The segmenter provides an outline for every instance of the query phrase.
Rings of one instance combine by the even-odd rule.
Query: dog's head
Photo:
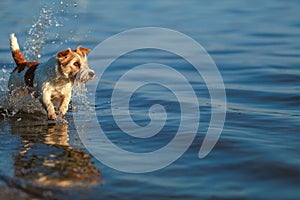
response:
[[[77,81],[85,83],[88,81],[94,78],[95,76],[94,71],[90,69],[88,65],[87,54],[89,54],[91,50],[90,49],[79,46],[75,49],[77,50],[71,50],[69,47],[67,50],[57,53],[56,58],[59,64],[59,69],[67,78],[79,80]]]

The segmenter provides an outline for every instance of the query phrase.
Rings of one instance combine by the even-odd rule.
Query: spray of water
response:
[[[40,14],[38,18],[32,25],[28,32],[30,36],[26,41],[24,47],[24,53],[25,57],[29,60],[34,60],[38,61],[40,59],[41,55],[41,51],[43,46],[45,42],[47,32],[44,30],[48,28],[52,25],[52,20],[51,18],[53,14],[53,13],[52,9],[48,9],[42,8],[40,12]]]

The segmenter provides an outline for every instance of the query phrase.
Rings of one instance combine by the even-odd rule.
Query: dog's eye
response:
[[[73,65],[77,67],[80,67],[80,63],[78,62],[74,62]]]

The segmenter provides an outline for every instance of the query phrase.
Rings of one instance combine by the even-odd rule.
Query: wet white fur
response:
[[[57,61],[55,57],[53,57],[45,63],[40,64],[35,71],[34,81],[33,84],[33,88],[28,88],[30,92],[37,92],[37,94],[40,98],[47,110],[49,118],[56,119],[54,104],[56,103],[58,107],[60,115],[65,115],[68,109],[68,105],[70,101],[71,97],[71,92],[73,88],[73,82],[58,71],[58,65]],[[11,75],[9,81],[9,90],[14,91],[19,88],[24,88],[26,85],[24,80],[24,76],[28,68],[27,66],[20,74],[16,69]],[[52,101],[55,99],[58,101],[56,102]]]

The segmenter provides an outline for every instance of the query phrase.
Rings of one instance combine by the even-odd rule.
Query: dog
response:
[[[90,49],[79,46],[74,50],[68,49],[59,52],[45,63],[33,62],[28,62],[23,55],[21,51],[16,37],[13,32],[10,36],[10,46],[13,58],[16,64],[16,66],[10,76],[8,83],[8,89],[11,95],[21,95],[32,94],[39,99],[46,109],[49,120],[57,120],[58,116],[62,117],[67,113],[72,91],[75,81],[85,83],[95,77],[95,74],[93,70],[89,68],[87,56],[90,52]]]

